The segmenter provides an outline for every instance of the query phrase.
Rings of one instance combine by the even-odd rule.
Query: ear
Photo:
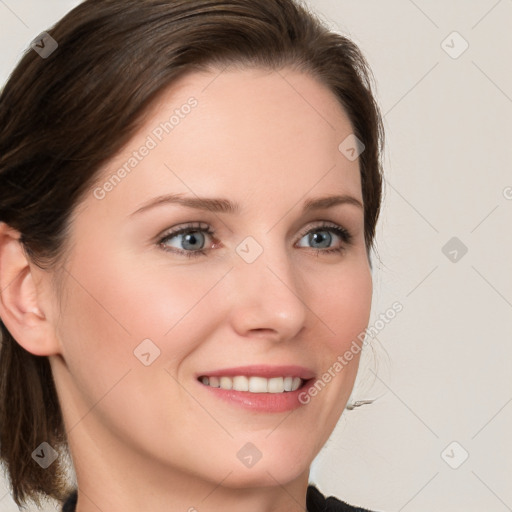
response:
[[[26,255],[20,239],[20,233],[9,226],[4,222],[0,222],[0,318],[15,340],[27,351],[37,356],[47,356],[60,353],[59,346],[53,326],[49,320],[53,316],[47,314],[51,305],[50,301],[44,301],[42,297],[47,295],[41,288],[48,285],[49,280],[40,280],[39,289],[36,285],[35,266],[29,262]]]

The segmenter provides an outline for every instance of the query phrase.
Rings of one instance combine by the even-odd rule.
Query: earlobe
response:
[[[3,222],[0,222],[0,318],[13,337],[21,346],[34,355],[52,355],[57,353],[57,346],[52,326],[45,314],[33,275],[33,270],[28,260],[20,240],[20,233]]]

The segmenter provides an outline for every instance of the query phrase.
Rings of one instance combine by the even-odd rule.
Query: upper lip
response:
[[[218,377],[225,376],[258,376],[267,378],[292,376],[301,378],[303,380],[307,380],[314,377],[314,373],[309,369],[302,366],[294,365],[282,365],[278,366],[262,365],[252,365],[250,366],[243,366],[219,369],[217,370],[209,370],[198,374],[197,378],[204,376],[214,376]]]

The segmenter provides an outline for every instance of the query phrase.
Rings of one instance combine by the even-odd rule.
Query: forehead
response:
[[[123,208],[132,208],[144,198],[159,193],[182,192],[200,195],[223,196],[237,194],[242,202],[248,191],[268,201],[284,199],[283,194],[299,199],[310,191],[350,193],[361,199],[361,186],[358,160],[349,160],[339,149],[340,144],[352,133],[351,123],[335,95],[324,85],[308,74],[289,69],[275,71],[254,68],[250,69],[214,69],[186,74],[162,93],[145,115],[143,124],[127,146],[106,165],[97,183],[108,190],[103,203],[113,204],[116,200]]]

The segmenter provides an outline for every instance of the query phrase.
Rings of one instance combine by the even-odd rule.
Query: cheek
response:
[[[204,276],[191,281],[185,273],[149,269],[140,264],[124,264],[122,258],[97,259],[92,254],[87,262],[85,257],[76,258],[69,270],[70,276],[65,284],[67,300],[63,303],[61,319],[57,331],[63,347],[63,356],[69,371],[69,377],[64,386],[68,404],[73,403],[70,410],[70,424],[93,424],[93,416],[98,415],[114,429],[121,428],[116,418],[126,418],[126,432],[139,429],[140,437],[144,436],[146,426],[140,422],[140,415],[152,415],[156,421],[166,425],[168,412],[160,407],[160,397],[147,392],[156,389],[165,390],[166,401],[170,404],[181,403],[180,388],[165,370],[173,371],[201,339],[209,323],[208,312],[201,299],[212,285]],[[150,351],[151,365],[143,364],[143,354]],[[197,319],[196,309],[201,307],[201,323]],[[140,345],[147,338],[154,344]],[[80,422],[86,416],[87,422]],[[143,345],[144,351],[138,350]],[[95,415],[89,414],[94,409]]]
[[[372,276],[369,268],[362,260],[355,264],[340,268],[335,274],[331,271],[328,278],[319,278],[315,281],[319,283],[315,288],[314,299],[311,306],[315,314],[323,321],[316,324],[326,335],[325,339],[331,353],[334,351],[338,354],[345,350],[367,327],[370,315],[372,298]],[[315,286],[313,280],[310,285]]]
[[[82,361],[91,366],[90,370],[101,380],[102,376],[100,368],[108,365],[111,370],[127,368],[139,363],[134,352],[143,341],[150,338],[167,361],[179,360],[194,348],[192,340],[200,338],[200,332],[207,331],[215,320],[215,309],[209,300],[208,294],[223,275],[217,271],[199,273],[197,269],[175,267],[171,269],[157,265],[149,266],[125,257],[109,257],[104,254],[102,258],[93,256],[76,258],[70,271],[71,276],[67,282],[69,299],[63,308],[60,336],[70,361]],[[101,264],[90,263],[101,260]]]

